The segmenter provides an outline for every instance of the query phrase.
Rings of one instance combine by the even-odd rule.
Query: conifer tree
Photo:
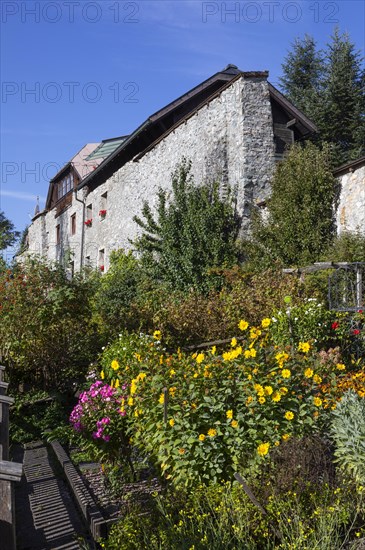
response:
[[[318,121],[321,132],[321,140],[334,143],[338,164],[360,157],[365,151],[365,71],[361,68],[362,59],[359,53],[355,51],[355,47],[347,34],[340,34],[338,28],[336,28],[326,54],[326,70],[323,85],[323,109]]]
[[[283,71],[283,75],[279,80],[283,91],[290,101],[300,109],[310,118],[314,120],[317,118],[320,101],[321,83],[323,78],[324,68],[323,54],[316,49],[316,43],[313,37],[306,34],[304,39],[297,38],[292,46],[292,51],[289,52],[282,65]]]

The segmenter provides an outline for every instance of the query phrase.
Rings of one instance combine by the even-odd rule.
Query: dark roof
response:
[[[334,170],[334,175],[337,176],[342,174],[340,173],[345,173],[353,170],[365,164],[365,156],[364,156],[349,162],[340,166]]]
[[[121,145],[127,138],[129,136],[120,136],[122,137],[107,139],[102,141],[91,154],[88,155],[85,160],[87,161],[101,158],[105,158],[115,151],[115,149]]]
[[[234,65],[228,65],[225,69],[215,74],[152,115],[121,143],[119,147],[112,153],[91,173],[78,185],[79,189],[85,186],[95,187],[105,181],[122,166],[135,157],[139,158],[158,143],[162,139],[193,114],[205,104],[212,100],[234,81],[242,77],[244,78],[267,79],[269,71],[241,71]],[[290,118],[296,118],[295,123],[298,131],[303,138],[317,130],[316,126],[269,83],[269,89],[272,100],[276,101],[288,114]]]

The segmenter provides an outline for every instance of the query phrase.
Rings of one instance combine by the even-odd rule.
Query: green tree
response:
[[[283,91],[293,103],[315,122],[319,130],[318,135],[313,138],[315,142],[322,144],[328,142],[334,145],[334,158],[337,166],[347,161],[360,157],[365,151],[365,72],[362,68],[363,59],[346,33],[341,35],[337,27],[330,41],[325,50],[317,50],[314,39],[306,34],[304,40],[296,39],[282,66],[283,75],[280,79],[281,86]]]
[[[296,38],[292,46],[292,51],[289,52],[282,65],[283,75],[279,80],[282,90],[287,97],[291,101],[309,117],[316,121],[318,117],[318,112],[320,107],[321,89],[321,85],[325,68],[323,54],[316,49],[316,43],[313,37],[306,34],[304,39]]]
[[[32,259],[16,265],[0,274],[0,296],[1,312],[0,335],[0,355],[13,384],[24,382],[34,387],[41,387],[45,389],[72,389],[72,383],[82,380],[90,362],[99,348],[98,336],[93,322],[90,302],[96,288],[91,279],[86,279],[80,274],[69,280],[66,273],[60,266],[48,264],[37,259]]]
[[[9,220],[5,216],[4,212],[0,211],[0,251],[5,249],[8,247],[13,245],[19,236],[19,232],[15,231],[14,224]]]
[[[335,236],[335,224],[334,207],[339,193],[338,184],[332,173],[330,147],[326,146],[321,150],[309,141],[304,147],[298,144],[294,145],[290,150],[285,160],[277,165],[272,184],[272,195],[268,202],[268,211],[266,219],[257,213],[253,219],[253,225],[252,236],[247,245],[248,256],[253,262],[262,266],[269,266],[274,262],[280,262],[286,266],[299,266],[318,260],[323,253],[329,246]]]
[[[185,159],[172,176],[172,196],[170,201],[166,192],[160,189],[158,193],[157,220],[147,202],[145,202],[142,211],[143,219],[135,217],[135,221],[145,232],[133,243],[142,256],[142,261],[151,268],[152,272],[157,279],[168,283],[176,289],[185,290],[191,288],[206,291],[213,286],[218,285],[220,279],[213,268],[233,266],[238,260],[237,237],[240,226],[240,220],[235,211],[230,190],[225,198],[220,197],[218,184],[195,186],[190,173],[190,163]]]
[[[323,107],[318,122],[320,128],[322,141],[334,142],[336,154],[338,164],[360,157],[365,151],[365,72],[362,68],[362,58],[347,34],[340,34],[338,28],[336,28],[331,42],[328,46],[326,57],[326,70],[323,85]]]

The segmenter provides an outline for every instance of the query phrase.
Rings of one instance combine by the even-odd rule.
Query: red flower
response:
[[[92,217],[91,219],[87,219],[84,223],[87,227],[90,227],[92,224]]]
[[[103,272],[105,268],[104,269],[104,265],[100,265],[99,267],[100,271],[102,271]]]
[[[99,211],[99,216],[104,217],[106,216],[107,210],[105,209],[103,209]]]
[[[354,335],[359,335],[360,334],[360,330],[358,329],[354,329],[352,333]]]
[[[339,323],[336,321],[332,323],[331,327],[334,331],[335,330],[339,327]]]

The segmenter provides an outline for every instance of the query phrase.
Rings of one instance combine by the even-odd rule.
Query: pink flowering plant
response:
[[[89,451],[94,451],[95,456],[102,457],[106,457],[112,461],[119,460],[121,455],[128,459],[130,454],[129,449],[129,440],[126,434],[126,429],[125,418],[127,413],[126,409],[128,397],[127,384],[123,384],[116,388],[99,380],[92,384],[89,390],[82,392],[79,397],[79,401],[72,411],[70,417],[70,422],[74,430],[80,434],[88,444]]]

